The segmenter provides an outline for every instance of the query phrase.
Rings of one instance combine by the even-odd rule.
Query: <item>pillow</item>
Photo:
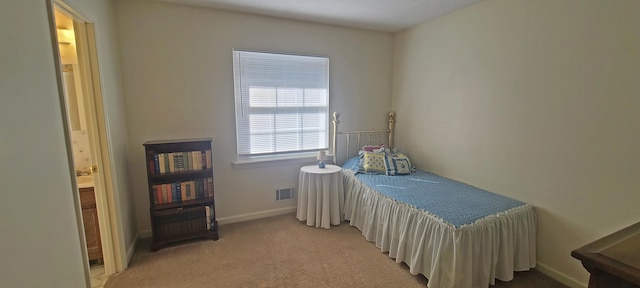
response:
[[[363,171],[367,173],[379,173],[384,174],[386,171],[385,162],[386,154],[384,153],[369,152],[365,151],[363,154]]]
[[[397,153],[396,156],[389,156],[384,158],[385,162],[385,169],[386,175],[392,176],[399,175],[403,175],[410,174],[412,170],[411,162],[407,156],[401,153]]]
[[[381,145],[366,145],[362,147],[363,152],[364,151],[371,152],[379,152],[375,150],[380,150],[380,149],[385,147],[384,144],[379,144]]]

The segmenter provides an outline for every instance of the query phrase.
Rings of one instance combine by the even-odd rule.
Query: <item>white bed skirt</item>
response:
[[[473,224],[458,228],[427,212],[389,198],[366,186],[349,171],[343,170],[345,194],[345,219],[360,230],[365,237],[398,263],[405,262],[410,268],[410,272],[415,275],[422,274],[428,278],[428,288],[484,288],[495,284],[495,279],[509,281],[513,279],[514,271],[525,271],[536,266],[536,215],[532,206],[528,205],[487,217]]]

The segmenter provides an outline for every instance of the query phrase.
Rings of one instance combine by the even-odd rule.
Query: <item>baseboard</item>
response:
[[[140,239],[140,233],[138,233],[135,237],[133,242],[127,249],[127,255],[126,253],[127,261],[127,267],[130,262],[137,247],[139,239]]]
[[[575,279],[572,278],[556,270],[551,268],[548,266],[538,262],[535,269],[544,274],[562,283],[563,284],[572,288],[584,288],[588,287],[586,283],[581,283]]]
[[[139,235],[139,239],[144,239],[153,237],[152,236],[152,230],[146,230],[144,231],[140,231],[138,235]]]
[[[217,220],[219,225],[224,225],[234,223],[242,222],[264,218],[281,215],[292,213],[296,211],[298,207],[295,206],[291,207],[269,210],[252,213],[242,214],[234,216],[219,218]]]
[[[257,212],[253,213],[242,214],[234,216],[220,218],[216,219],[219,225],[224,225],[234,223],[242,222],[264,218],[281,215],[292,213],[296,211],[298,207],[294,206],[295,207],[290,207],[270,210]],[[150,238],[152,237],[152,230],[146,230],[138,232],[139,239]]]

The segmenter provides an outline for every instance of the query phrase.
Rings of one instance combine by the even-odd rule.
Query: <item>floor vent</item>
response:
[[[276,192],[276,199],[277,201],[288,200],[294,199],[294,189],[292,188],[285,188],[283,189],[277,189]]]

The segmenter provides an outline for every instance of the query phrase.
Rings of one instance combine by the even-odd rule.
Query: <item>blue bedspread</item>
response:
[[[442,177],[432,173],[419,171],[406,175],[391,176],[364,174],[359,173],[354,175],[368,186],[389,198],[399,201],[428,212],[452,224],[458,228],[475,222],[488,216],[497,214],[526,204],[526,203],[503,196],[463,183]],[[352,170],[354,162],[350,160],[342,168]]]

